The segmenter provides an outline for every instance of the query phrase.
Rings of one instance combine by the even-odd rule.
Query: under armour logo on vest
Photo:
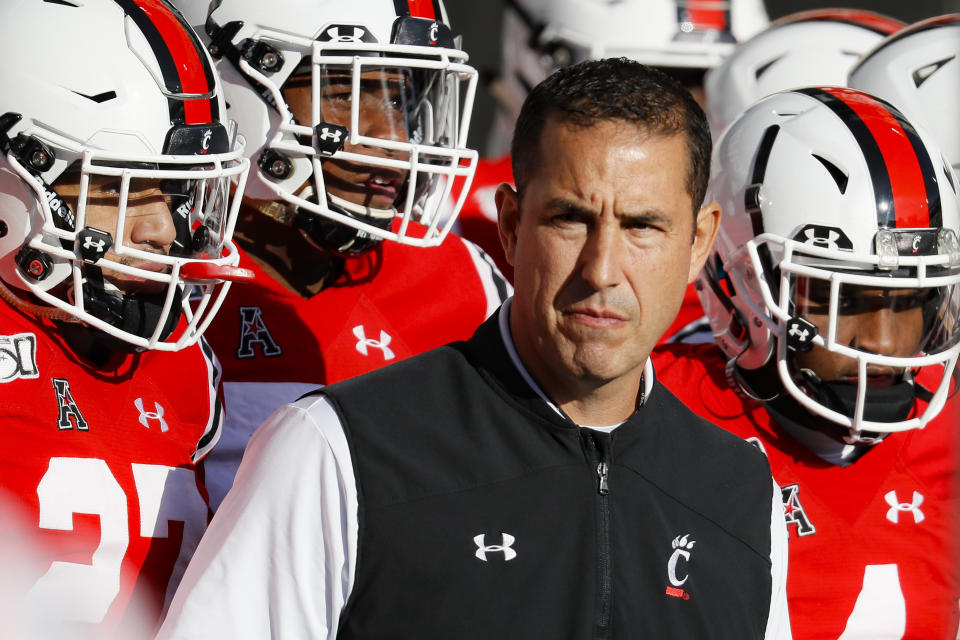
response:
[[[488,553],[503,553],[505,562],[516,558],[517,552],[511,548],[515,541],[515,537],[506,533],[501,533],[502,541],[502,545],[485,545],[485,534],[476,535],[473,539],[478,548],[474,555],[479,559],[486,562]]]
[[[61,430],[69,430],[74,428],[74,421],[78,430],[87,431],[89,427],[87,422],[83,417],[70,391],[69,382],[65,379],[61,379],[53,378],[52,380],[55,391],[59,409],[58,414],[58,428]]]
[[[901,503],[898,498],[895,491],[891,490],[883,497],[890,507],[885,517],[892,523],[898,523],[900,512],[910,512],[913,516],[914,523],[921,523],[926,517],[919,508],[924,500],[923,495],[914,490],[911,503]]]
[[[257,307],[239,307],[241,318],[240,343],[237,350],[237,357],[241,359],[255,357],[256,353],[254,349],[254,344],[260,344],[264,356],[271,357],[282,355],[282,351],[272,337],[263,320],[261,309]]]
[[[139,422],[145,427],[150,428],[150,420],[158,421],[162,433],[166,432],[170,429],[164,418],[164,409],[158,402],[154,402],[155,411],[151,412],[145,411],[142,398],[135,398],[134,403],[139,412]]]
[[[381,329],[379,340],[370,339],[366,337],[365,330],[363,325],[356,325],[352,331],[358,341],[355,347],[358,352],[365,356],[369,355],[369,348],[381,349],[385,362],[395,358],[395,354],[389,347],[392,337]]]

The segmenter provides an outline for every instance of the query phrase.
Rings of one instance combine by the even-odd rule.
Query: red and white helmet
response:
[[[739,45],[724,62],[707,73],[705,78],[706,104],[705,112],[715,138],[738,115],[759,99],[775,92],[798,87],[820,85],[845,86],[848,72],[860,57],[887,36],[903,27],[905,23],[870,11],[846,9],[822,9],[795,13],[775,21],[767,29]]]
[[[602,2],[595,0],[507,0],[502,29],[503,56],[500,77],[491,89],[501,106],[495,131],[497,138],[488,152],[495,156],[508,150],[513,124],[523,100],[530,89],[559,68],[584,60],[623,56],[651,66],[670,68],[676,74],[689,70],[701,71],[716,66],[732,52],[736,43],[744,41],[768,26],[769,20],[762,0],[622,0],[618,2]]]
[[[918,22],[885,39],[859,61],[850,72],[848,85],[886,99],[900,109],[913,121],[920,123],[933,134],[956,171],[960,171],[960,55],[960,14],[949,14]]]
[[[447,15],[441,0],[214,0],[204,21],[196,25],[214,57],[225,84],[229,110],[248,143],[247,154],[256,165],[245,195],[255,200],[283,202],[286,210],[280,214],[337,252],[355,253],[384,238],[418,247],[440,245],[459,212],[466,189],[453,208],[441,207],[456,176],[471,181],[478,154],[465,146],[478,74],[450,31]],[[395,136],[380,135],[360,114],[362,73],[387,68],[399,71],[407,81],[403,104],[406,132]],[[397,196],[390,207],[356,203],[329,193],[323,169],[327,163],[355,163],[376,171],[404,176],[395,187]],[[331,70],[348,76],[349,121],[344,126],[325,120],[321,103]],[[297,123],[282,90],[294,75],[312,77],[312,120]],[[178,0],[194,21],[199,20],[192,0]],[[427,228],[408,224],[416,219]]]
[[[748,394],[764,400],[789,397],[806,412],[808,424],[814,415],[843,427],[846,442],[873,442],[873,434],[922,427],[939,412],[947,398],[960,346],[960,216],[956,179],[930,135],[911,125],[895,108],[862,92],[843,88],[804,88],[768,96],[749,109],[728,128],[716,144],[707,198],[721,203],[724,213],[714,250],[697,285],[717,343],[730,360],[729,370]],[[864,338],[847,336],[845,317],[858,311],[861,298],[885,311],[891,304],[899,314],[910,301],[924,325],[916,324],[916,346],[908,353],[885,353]],[[829,381],[803,364],[806,354],[841,356],[852,372],[844,382]],[[920,412],[915,402],[919,392],[912,376],[922,367],[936,379],[927,406]],[[878,390],[869,379],[882,369],[898,377],[896,383]]]
[[[232,278],[243,276],[231,238],[240,198],[232,195],[231,180],[242,191],[249,165],[227,122],[218,77],[196,35],[164,0],[96,0],[45,2],[6,0],[0,4],[0,61],[0,276],[5,300],[38,315],[83,323],[141,349],[176,350],[195,343],[215,314]],[[141,194],[153,204],[163,204],[154,212],[169,241],[139,240]],[[62,46],[77,41],[77,34],[83,34],[82,46]],[[38,47],[37,33],[46,44]]]

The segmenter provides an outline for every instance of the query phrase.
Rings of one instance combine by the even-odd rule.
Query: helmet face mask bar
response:
[[[382,239],[423,247],[439,245],[451,228],[466,196],[465,188],[453,207],[444,206],[455,178],[462,178],[470,186],[478,153],[465,147],[477,77],[443,21],[405,16],[391,20],[389,36],[377,39],[375,27],[324,23],[315,39],[261,26],[236,27],[234,23],[219,24],[216,8],[205,25],[213,40],[211,47],[232,62],[233,70],[226,70],[231,103],[240,121],[261,109],[270,121],[259,152],[251,148],[260,170],[248,193],[253,199],[284,201],[285,208],[264,203],[259,210],[301,229],[310,238],[336,253],[349,254],[365,250]],[[275,52],[276,69],[270,70],[239,52],[258,48]],[[260,108],[250,98],[254,87]]]
[[[872,444],[878,439],[863,432],[881,434],[922,427],[940,411],[954,389],[952,377],[960,349],[960,255],[954,230],[943,230],[940,251],[929,256],[898,258],[896,269],[878,268],[878,258],[864,260],[840,250],[825,249],[767,234],[757,237],[729,258],[729,273],[735,289],[760,291],[760,301],[745,298],[776,342],[776,369],[785,392],[808,412],[849,429],[845,442]],[[932,371],[939,367],[940,376],[933,386],[931,400],[921,413],[911,415],[916,395],[913,374],[923,368]],[[774,270],[758,267],[772,261],[779,266]],[[927,230],[901,231],[914,237]],[[737,266],[750,263],[750,270]]]
[[[726,354],[731,384],[788,420],[853,444],[872,445],[886,434],[926,426],[956,391],[955,369],[960,347],[960,211],[955,176],[929,135],[915,127],[890,105],[856,90],[826,87],[789,90],[764,98],[737,119],[716,143],[708,198],[719,201],[725,212],[713,253],[701,275],[698,290],[719,347]]]
[[[242,191],[249,165],[238,142],[231,142],[232,151],[207,155],[134,155],[105,152],[82,145],[34,125],[18,134],[42,144],[68,168],[49,186],[12,152],[7,153],[7,164],[34,193],[41,224],[17,255],[17,281],[8,284],[30,292],[37,300],[122,341],[143,349],[176,350],[195,343],[213,317],[229,287],[224,283],[239,258],[231,238],[240,200],[230,182]],[[228,136],[222,127],[208,127],[207,147],[216,130],[222,143]],[[186,326],[176,327],[181,314],[186,317]]]
[[[7,303],[37,317],[85,325],[98,339],[91,342],[106,348],[178,350],[196,343],[212,319],[233,280],[251,276],[236,266],[240,257],[231,239],[249,164],[234,126],[221,115],[226,111],[220,83],[209,56],[179,14],[163,0],[88,0],[82,3],[38,3],[27,0],[8,0],[0,5],[0,52],[4,53],[4,89],[0,96],[0,294]],[[78,32],[94,35],[79,50],[31,47],[39,24],[53,41],[68,41]],[[31,48],[34,54],[25,58],[18,53]]]

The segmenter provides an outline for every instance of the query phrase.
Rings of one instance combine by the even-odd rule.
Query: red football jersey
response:
[[[227,414],[223,440],[205,463],[206,481],[215,508],[232,484],[232,479],[250,435],[278,407],[317,387],[353,377],[453,341],[466,340],[512,291],[485,253],[452,233],[438,248],[416,248],[385,240],[374,250],[346,260],[346,273],[334,284],[308,299],[285,289],[243,252],[240,265],[255,271],[255,282],[234,284],[206,335],[223,363]]]
[[[503,183],[514,184],[510,154],[495,159],[481,158],[478,162],[474,178],[457,221],[459,233],[465,238],[481,247],[494,261],[509,281],[513,282],[513,268],[508,263],[500,241],[497,225],[497,214],[495,195],[497,188]],[[661,342],[673,338],[686,327],[704,316],[695,288],[692,284],[687,287],[681,307],[675,320],[663,335]],[[459,185],[455,184],[454,196]]]
[[[458,230],[463,237],[476,244],[492,257],[501,271],[508,280],[513,281],[513,268],[507,261],[500,241],[497,223],[497,211],[494,194],[502,183],[514,185],[511,158],[509,154],[495,159],[479,158],[471,186],[457,220]],[[454,197],[462,182],[454,185]]]
[[[12,546],[31,556],[14,578],[9,572],[0,581],[25,601],[13,609],[24,611],[29,624],[42,624],[57,629],[56,637],[107,637],[138,638],[152,632],[208,522],[207,495],[197,478],[196,464],[219,438],[222,414],[218,392],[219,368],[208,345],[199,345],[177,352],[116,353],[108,365],[96,369],[76,356],[57,334],[52,322],[32,318],[0,302],[0,404],[4,420],[0,453],[0,505],[4,506],[2,552],[10,556]],[[11,620],[4,620],[4,629],[11,630]]]
[[[771,421],[761,404],[741,399],[726,383],[724,372],[725,359],[716,345],[672,345],[655,350],[654,361],[658,379],[698,414],[764,449],[781,490],[789,534],[788,596],[794,639],[901,639],[928,640],[955,639],[958,627],[957,517],[960,513],[956,487],[957,401],[953,401],[924,429],[892,434],[857,461],[845,467],[830,464],[810,452]]]

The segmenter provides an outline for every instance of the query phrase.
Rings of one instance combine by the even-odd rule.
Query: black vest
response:
[[[352,455],[359,499],[359,528],[355,583],[342,616],[338,638],[519,639],[651,638],[656,639],[763,638],[771,599],[770,520],[772,481],[766,458],[754,447],[695,416],[658,383],[644,406],[610,435],[583,429],[556,414],[526,385],[510,361],[500,337],[495,314],[468,342],[449,345],[375,372],[325,388],[343,422]]]

